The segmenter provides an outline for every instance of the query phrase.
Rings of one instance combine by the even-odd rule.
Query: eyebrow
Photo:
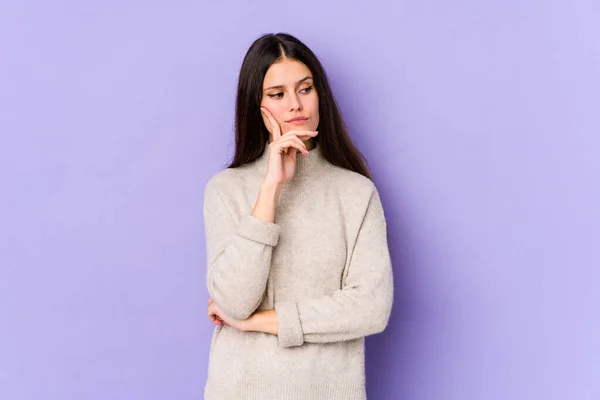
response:
[[[280,89],[284,88],[284,85],[275,85],[277,86],[272,86],[265,89],[262,91],[266,91],[272,89]],[[307,76],[303,78],[296,83],[296,86],[300,84],[309,79],[312,79],[312,76]]]

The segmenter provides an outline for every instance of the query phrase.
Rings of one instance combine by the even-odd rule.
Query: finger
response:
[[[302,147],[305,149],[303,150],[298,150],[296,147],[292,146],[288,147],[287,151],[287,155],[295,162],[297,161],[297,157],[298,151],[300,151],[302,154],[307,155],[308,153],[303,143],[300,140],[300,143],[302,143]]]
[[[296,162],[297,158],[297,149],[293,147],[288,147],[286,154],[294,161],[292,162]]]
[[[261,107],[261,110],[271,125],[273,135],[273,139],[276,140],[280,138],[281,136],[281,129],[279,125],[276,120],[268,109]]]
[[[298,143],[294,141],[291,142],[286,143],[288,144],[284,144],[285,150],[284,150],[288,156],[292,157],[292,153],[295,156],[298,151],[307,157],[309,153],[306,147],[303,143]]]
[[[208,308],[208,315],[210,319],[214,322],[216,321],[220,321],[223,322],[222,318],[220,317],[218,313],[218,309],[216,308],[216,304],[213,302]]]
[[[286,155],[292,157],[292,154],[300,151],[303,155],[307,156],[309,154],[304,145],[293,142],[285,142],[283,143],[279,143],[274,147],[274,151],[275,151],[279,154]]]
[[[291,155],[290,151],[290,147],[297,149],[304,155],[308,155],[308,151],[305,143],[297,137],[293,135],[283,138],[276,142],[273,142],[275,146],[279,146],[289,155]]]
[[[209,317],[214,324],[218,326],[222,326],[223,322],[223,321],[218,315],[214,314],[211,316],[209,316]]]
[[[291,140],[292,141],[296,143],[300,144],[305,147],[306,147],[306,145],[302,139],[301,138],[301,137],[294,135],[287,135],[287,134],[283,136],[278,140],[276,141],[272,141],[275,143],[285,143]]]
[[[261,107],[261,110],[264,115],[267,119],[271,127],[274,140],[275,140],[281,137],[281,130],[279,125],[276,120],[267,108]]]
[[[317,132],[311,132],[307,134],[303,133],[308,131],[292,131],[282,135],[282,139],[289,138],[297,138],[300,144],[301,142],[306,149],[306,144],[309,140],[317,135]],[[306,153],[303,152],[304,155],[308,155],[308,149]]]
[[[282,137],[284,137],[290,135],[296,136],[300,138],[305,138],[305,139],[314,137],[318,135],[318,131],[307,131],[295,130],[291,130],[282,135]]]

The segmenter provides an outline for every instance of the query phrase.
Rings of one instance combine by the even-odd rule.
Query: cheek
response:
[[[306,106],[310,109],[312,114],[314,115],[318,115],[319,103],[319,98],[315,91],[312,94],[307,100]]]
[[[273,116],[280,125],[284,120],[285,114],[285,110],[282,106],[280,101],[278,102],[273,100],[267,99],[263,99],[261,102],[261,106],[267,109]],[[265,117],[263,115],[263,120],[266,121]]]
[[[319,112],[319,104],[318,97],[315,96],[315,100],[311,103],[311,113],[313,116],[313,121],[314,127],[312,127],[315,131],[316,129],[320,119]]]

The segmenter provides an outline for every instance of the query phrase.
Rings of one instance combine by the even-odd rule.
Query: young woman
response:
[[[210,179],[206,186],[204,208],[207,254],[207,283],[210,297],[207,314],[216,325],[210,348],[208,379],[205,388],[205,400],[365,399],[364,336],[381,332],[386,327],[392,307],[393,284],[384,213],[378,192],[371,179],[362,157],[349,138],[322,65],[312,51],[296,38],[287,34],[267,34],[255,41],[246,54],[239,77],[236,107],[236,145],[234,159],[230,166]]]

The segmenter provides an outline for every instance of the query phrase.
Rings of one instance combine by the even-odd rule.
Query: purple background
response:
[[[231,157],[234,96],[237,75],[246,48],[263,32],[288,31],[303,40],[322,58],[353,137],[370,162],[387,213],[397,292],[389,329],[367,340],[368,387],[371,399],[442,400],[595,400],[600,399],[600,88],[600,4],[596,1],[406,1],[377,5],[367,2],[329,1],[150,1],[56,2],[4,0],[0,6],[0,396],[1,400],[202,399],[212,326],[206,317],[205,259],[202,207],[204,185]]]

